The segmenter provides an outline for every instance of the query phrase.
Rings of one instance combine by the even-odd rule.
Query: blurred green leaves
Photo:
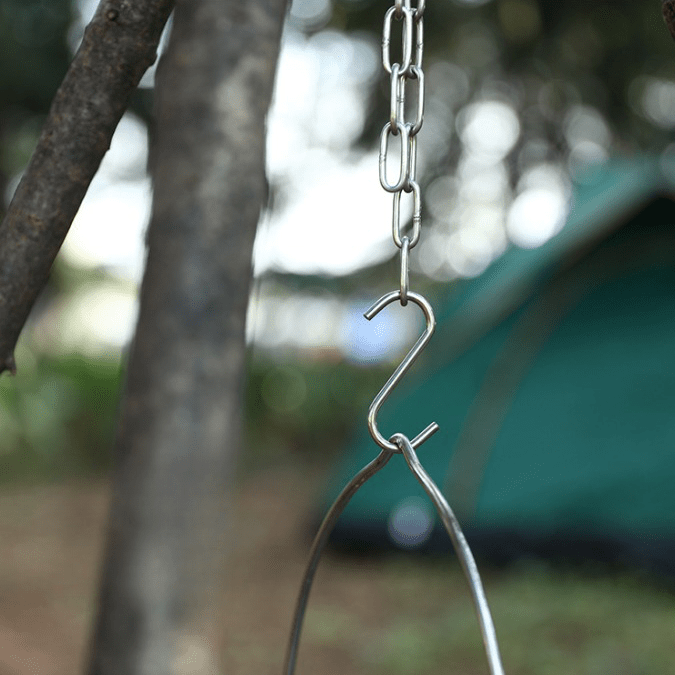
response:
[[[74,12],[72,0],[4,0],[0,5],[0,197],[8,180],[23,169],[33,151],[43,120],[53,97],[65,73],[71,57],[67,39]]]
[[[500,643],[505,672],[521,675],[560,675],[571,672],[580,675],[654,675],[673,672],[675,660],[672,644],[673,592],[636,575],[621,573],[596,575],[589,568],[567,571],[533,563],[510,569],[508,574],[482,569]],[[305,644],[318,644],[329,653],[348,653],[354,671],[370,675],[422,675],[443,672],[471,675],[488,672],[479,629],[461,568],[446,559],[388,557],[369,570],[355,564],[349,569],[351,585],[359,584],[363,595],[370,591],[376,608],[365,612],[366,603],[340,601],[333,596],[317,597],[309,607]],[[374,612],[379,620],[371,620]],[[376,584],[376,593],[369,588]]]
[[[71,56],[67,41],[67,34],[73,18],[73,3],[69,0],[4,0],[0,7],[0,61],[3,67],[0,71],[0,98],[4,107],[14,105],[28,112],[41,113],[48,108],[55,92],[63,77]]]
[[[640,78],[647,76],[675,80],[675,45],[661,17],[661,2],[636,3],[630,0],[556,2],[552,0],[455,0],[426,3],[425,70],[433,71],[437,63],[445,62],[461,69],[470,85],[468,102],[494,97],[512,104],[518,112],[523,131],[521,145],[535,139],[547,142],[549,155],[564,154],[567,144],[564,135],[565,116],[577,105],[592,106],[603,116],[612,132],[614,152],[661,152],[672,140],[663,125],[653,123],[639,101],[642,87]],[[372,1],[335,0],[331,27],[353,33],[368,31],[376,40],[380,37],[383,9],[381,3]],[[378,80],[363,139],[371,143],[386,116],[387,100],[384,81]],[[446,110],[450,127],[463,102],[457,101]],[[429,81],[426,94],[432,98],[442,95],[437,82]],[[456,161],[452,150],[445,166],[452,167]],[[552,90],[556,93],[555,101],[550,100]]]
[[[25,338],[18,357],[20,368],[17,376],[0,378],[0,483],[53,480],[105,472],[112,465],[112,445],[124,368],[117,357],[100,358],[74,353],[45,353],[25,345],[31,340]],[[344,447],[357,424],[362,423],[370,400],[386,378],[387,372],[379,367],[365,369],[341,361],[286,358],[282,366],[273,355],[258,354],[249,358],[244,413],[247,436],[240,461],[244,469],[257,468],[267,463],[325,463]]]
[[[334,358],[285,358],[281,365],[273,354],[256,353],[249,362],[245,402],[245,412],[247,441],[242,461],[246,467],[262,462],[283,460],[324,463],[342,449],[358,424],[364,424],[365,414],[370,401],[388,375],[386,367],[362,368]]]
[[[63,356],[31,355],[24,348],[21,352],[21,369],[17,376],[0,378],[0,483],[63,478],[82,474],[99,473],[109,468],[111,459],[111,441],[116,414],[120,377],[120,366],[118,360],[88,359],[75,354]]]

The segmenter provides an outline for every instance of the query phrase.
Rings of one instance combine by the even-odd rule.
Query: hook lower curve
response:
[[[426,327],[424,331],[379,392],[372,401],[368,413],[368,427],[372,437],[379,446],[392,452],[401,453],[400,447],[385,438],[378,429],[376,419],[380,409],[395,387],[412,365],[419,355],[423,351],[435,330],[436,322],[432,307],[424,297],[414,292],[407,292],[407,300],[417,304],[423,311],[426,321]],[[370,320],[391,303],[402,300],[402,292],[398,290],[385,294],[372,306],[364,313],[365,319]],[[438,424],[434,422],[429,425],[411,441],[412,447],[416,449],[436,432],[439,428]]]

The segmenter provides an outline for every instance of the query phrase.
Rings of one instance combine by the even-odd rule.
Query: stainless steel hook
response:
[[[382,405],[422,351],[430,339],[436,327],[436,322],[432,307],[424,297],[414,292],[407,292],[407,301],[412,301],[422,309],[426,320],[426,329],[373,400],[369,408],[367,420],[370,434],[379,446],[392,452],[400,453],[401,449],[394,443],[388,440],[379,432],[376,421],[377,415]],[[401,289],[389,293],[381,297],[364,315],[366,319],[370,320],[391,303],[402,299]],[[434,421],[411,441],[412,448],[416,449],[436,432],[440,428]]]

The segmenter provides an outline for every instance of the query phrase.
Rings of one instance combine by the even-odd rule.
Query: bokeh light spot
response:
[[[467,152],[478,155],[487,155],[496,162],[503,158],[514,146],[520,134],[520,124],[516,113],[511,106],[500,101],[482,101],[467,106],[461,113],[458,119],[458,132]]]
[[[396,544],[403,548],[411,549],[418,548],[426,542],[433,531],[434,517],[431,507],[422,499],[418,497],[412,497],[402,501],[391,511],[387,526],[389,535]]]

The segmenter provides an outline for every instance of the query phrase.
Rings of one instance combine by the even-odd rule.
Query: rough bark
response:
[[[155,59],[160,36],[173,6],[173,0],[102,0],[86,31],[81,45],[56,95],[35,151],[0,227],[0,371],[15,372],[14,349],[20,333],[34,303],[47,280],[51,266],[74,218],[89,185],[98,168],[131,95],[143,74]]]
[[[219,551],[224,544],[223,494],[238,443],[245,342],[244,328],[250,280],[252,247],[260,209],[267,197],[264,170],[265,118],[270,101],[286,0],[177,0],[170,42],[157,73],[157,135],[151,158],[155,192],[149,236],[149,254],[141,295],[140,317],[128,367],[127,387],[118,439],[111,520],[90,669],[91,675],[147,675],[173,672],[171,665],[184,627],[199,610],[199,603],[223,560]]]

